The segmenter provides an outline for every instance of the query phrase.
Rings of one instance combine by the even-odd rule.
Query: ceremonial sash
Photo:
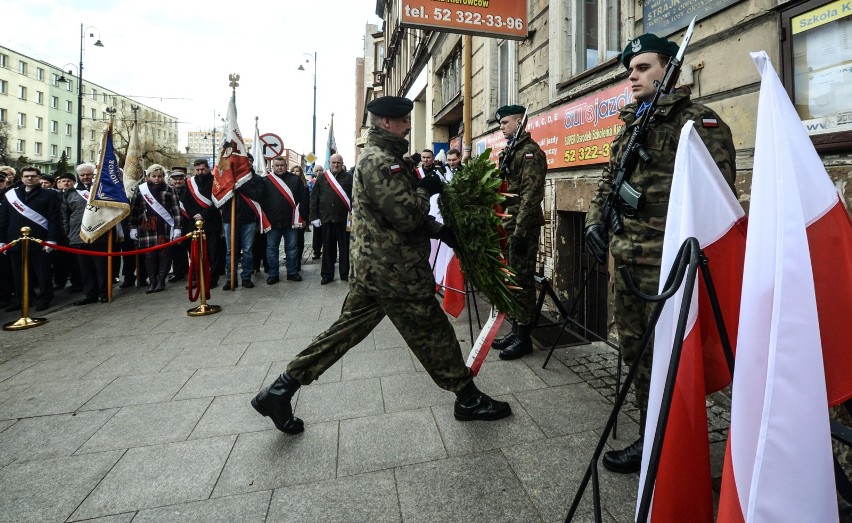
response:
[[[258,219],[259,224],[261,228],[261,232],[265,233],[271,230],[271,224],[268,219],[266,215],[263,211],[259,203],[251,199],[244,194],[238,193],[243,200],[248,204],[255,214]]]
[[[273,174],[267,177],[284,197],[286,199],[293,209],[292,224],[294,226],[300,227],[303,222],[299,212],[299,204],[295,204],[295,199],[289,187],[276,175]]]
[[[48,220],[39,213],[26,205],[19,198],[15,189],[13,189],[6,192],[6,198],[14,209],[15,209],[22,215],[33,222],[37,224],[46,230],[48,229]]]
[[[342,187],[331,172],[326,170],[325,175],[329,182],[332,188],[345,205],[347,210],[351,211],[351,205],[349,197],[346,194]]]
[[[81,190],[82,189],[75,189],[78,194],[84,199],[84,201],[88,202],[90,197],[90,193],[89,190],[85,189]]]
[[[143,183],[138,186],[139,193],[141,194],[149,207],[153,210],[169,224],[173,229],[175,226],[174,219],[170,214],[155,198],[150,191],[147,183]]]
[[[186,210],[182,201],[178,200],[179,205],[182,216],[188,220],[192,219]]]
[[[213,205],[212,200],[202,195],[198,187],[194,177],[191,177],[187,183],[187,187],[191,195],[196,201],[198,205],[205,209]]]

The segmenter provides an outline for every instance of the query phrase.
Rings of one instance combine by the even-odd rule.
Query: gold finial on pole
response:
[[[20,319],[14,322],[8,323],[3,325],[3,330],[10,331],[21,330],[43,325],[49,321],[45,318],[29,318],[29,247],[32,240],[30,237],[31,229],[25,226],[21,228],[21,237],[19,240],[21,244],[21,275],[21,307],[22,315]]]
[[[239,83],[240,75],[236,73],[231,73],[233,74],[229,74],[229,85],[234,91],[239,85]]]
[[[206,281],[205,274],[206,242],[206,236],[203,230],[204,223],[202,219],[195,222],[196,230],[192,233],[193,241],[198,242],[198,263],[196,269],[198,272],[198,282],[200,305],[187,311],[187,316],[202,316],[214,314],[221,311],[221,306],[207,304],[206,299],[207,286],[210,283]]]

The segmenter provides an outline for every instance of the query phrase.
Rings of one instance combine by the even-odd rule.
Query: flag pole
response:
[[[107,256],[107,296],[108,302],[112,302],[113,292],[113,269],[112,256]],[[113,249],[113,228],[108,231],[107,253],[112,255]]]
[[[236,233],[235,229],[236,225],[236,206],[237,204],[235,192],[236,191],[232,190],[231,200],[232,204],[231,210],[230,235],[230,283],[231,291],[235,291],[235,278],[236,262],[235,241]]]

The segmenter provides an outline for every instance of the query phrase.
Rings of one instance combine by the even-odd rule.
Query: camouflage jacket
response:
[[[646,147],[654,162],[649,165],[640,161],[629,181],[634,188],[646,195],[645,207],[636,218],[624,217],[624,232],[617,236],[611,236],[610,249],[617,265],[624,263],[630,265],[659,265],[662,253],[662,245],[676,153],[681,129],[688,120],[695,120],[695,127],[733,192],[736,166],[735,159],[735,149],[730,129],[715,112],[703,105],[691,102],[689,88],[679,88],[669,95],[661,98],[649,125]],[[626,124],[613,143],[609,163],[605,166],[596,194],[591,203],[586,219],[586,226],[600,222],[602,207],[609,193],[622,151],[634,127],[639,123],[636,114],[638,103],[632,103],[622,109],[620,117]]]
[[[509,235],[514,234],[529,239],[538,240],[536,228],[545,224],[542,206],[547,166],[545,154],[528,133],[521,133],[518,138],[510,158],[505,158],[505,153],[501,153],[500,160],[501,165],[508,160],[510,174],[507,179],[508,192],[519,196],[508,198],[505,205],[505,212],[511,216],[503,219],[503,225]]]
[[[408,141],[374,127],[368,131],[367,141],[360,155],[354,177],[353,200],[352,246],[351,257],[353,276],[351,283],[352,289],[371,295],[400,299],[421,299],[433,296],[435,291],[434,279],[429,262],[430,240],[441,226],[428,214],[430,207],[428,193],[423,189],[418,189],[413,164],[402,158],[408,149]]]

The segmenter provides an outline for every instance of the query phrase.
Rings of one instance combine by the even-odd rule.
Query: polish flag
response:
[[[683,521],[696,522],[713,522],[713,508],[709,446],[705,397],[727,385],[731,378],[705,285],[699,272],[694,288],[684,333],[682,349],[655,485],[649,520],[657,522]],[[694,127],[694,122],[688,121],[681,131],[675,164],[662,253],[660,287],[664,285],[680,248],[686,239],[695,237],[704,251],[721,309],[728,337],[734,347],[739,309],[743,259],[745,248],[745,218],[743,209]],[[684,291],[683,286],[666,304],[656,327],[649,401],[637,509],[640,503],[656,429]]]
[[[725,523],[752,522],[813,522],[838,521],[827,401],[849,398],[850,356],[843,353],[839,335],[847,327],[852,301],[852,224],[765,51],[751,54],[762,78],[758,109],[750,219],[744,273],[737,362],[733,388],[731,423],[723,472],[718,521]]]
[[[465,305],[465,282],[459,259],[453,249],[434,238],[431,242],[430,263],[433,269],[433,274],[437,285],[444,288],[444,296],[442,304],[444,311],[457,318],[463,310]],[[429,214],[434,217],[437,222],[444,223],[438,203],[439,195],[433,195],[430,199],[430,209]],[[453,172],[447,167],[444,173],[436,172],[445,183],[452,180]]]

